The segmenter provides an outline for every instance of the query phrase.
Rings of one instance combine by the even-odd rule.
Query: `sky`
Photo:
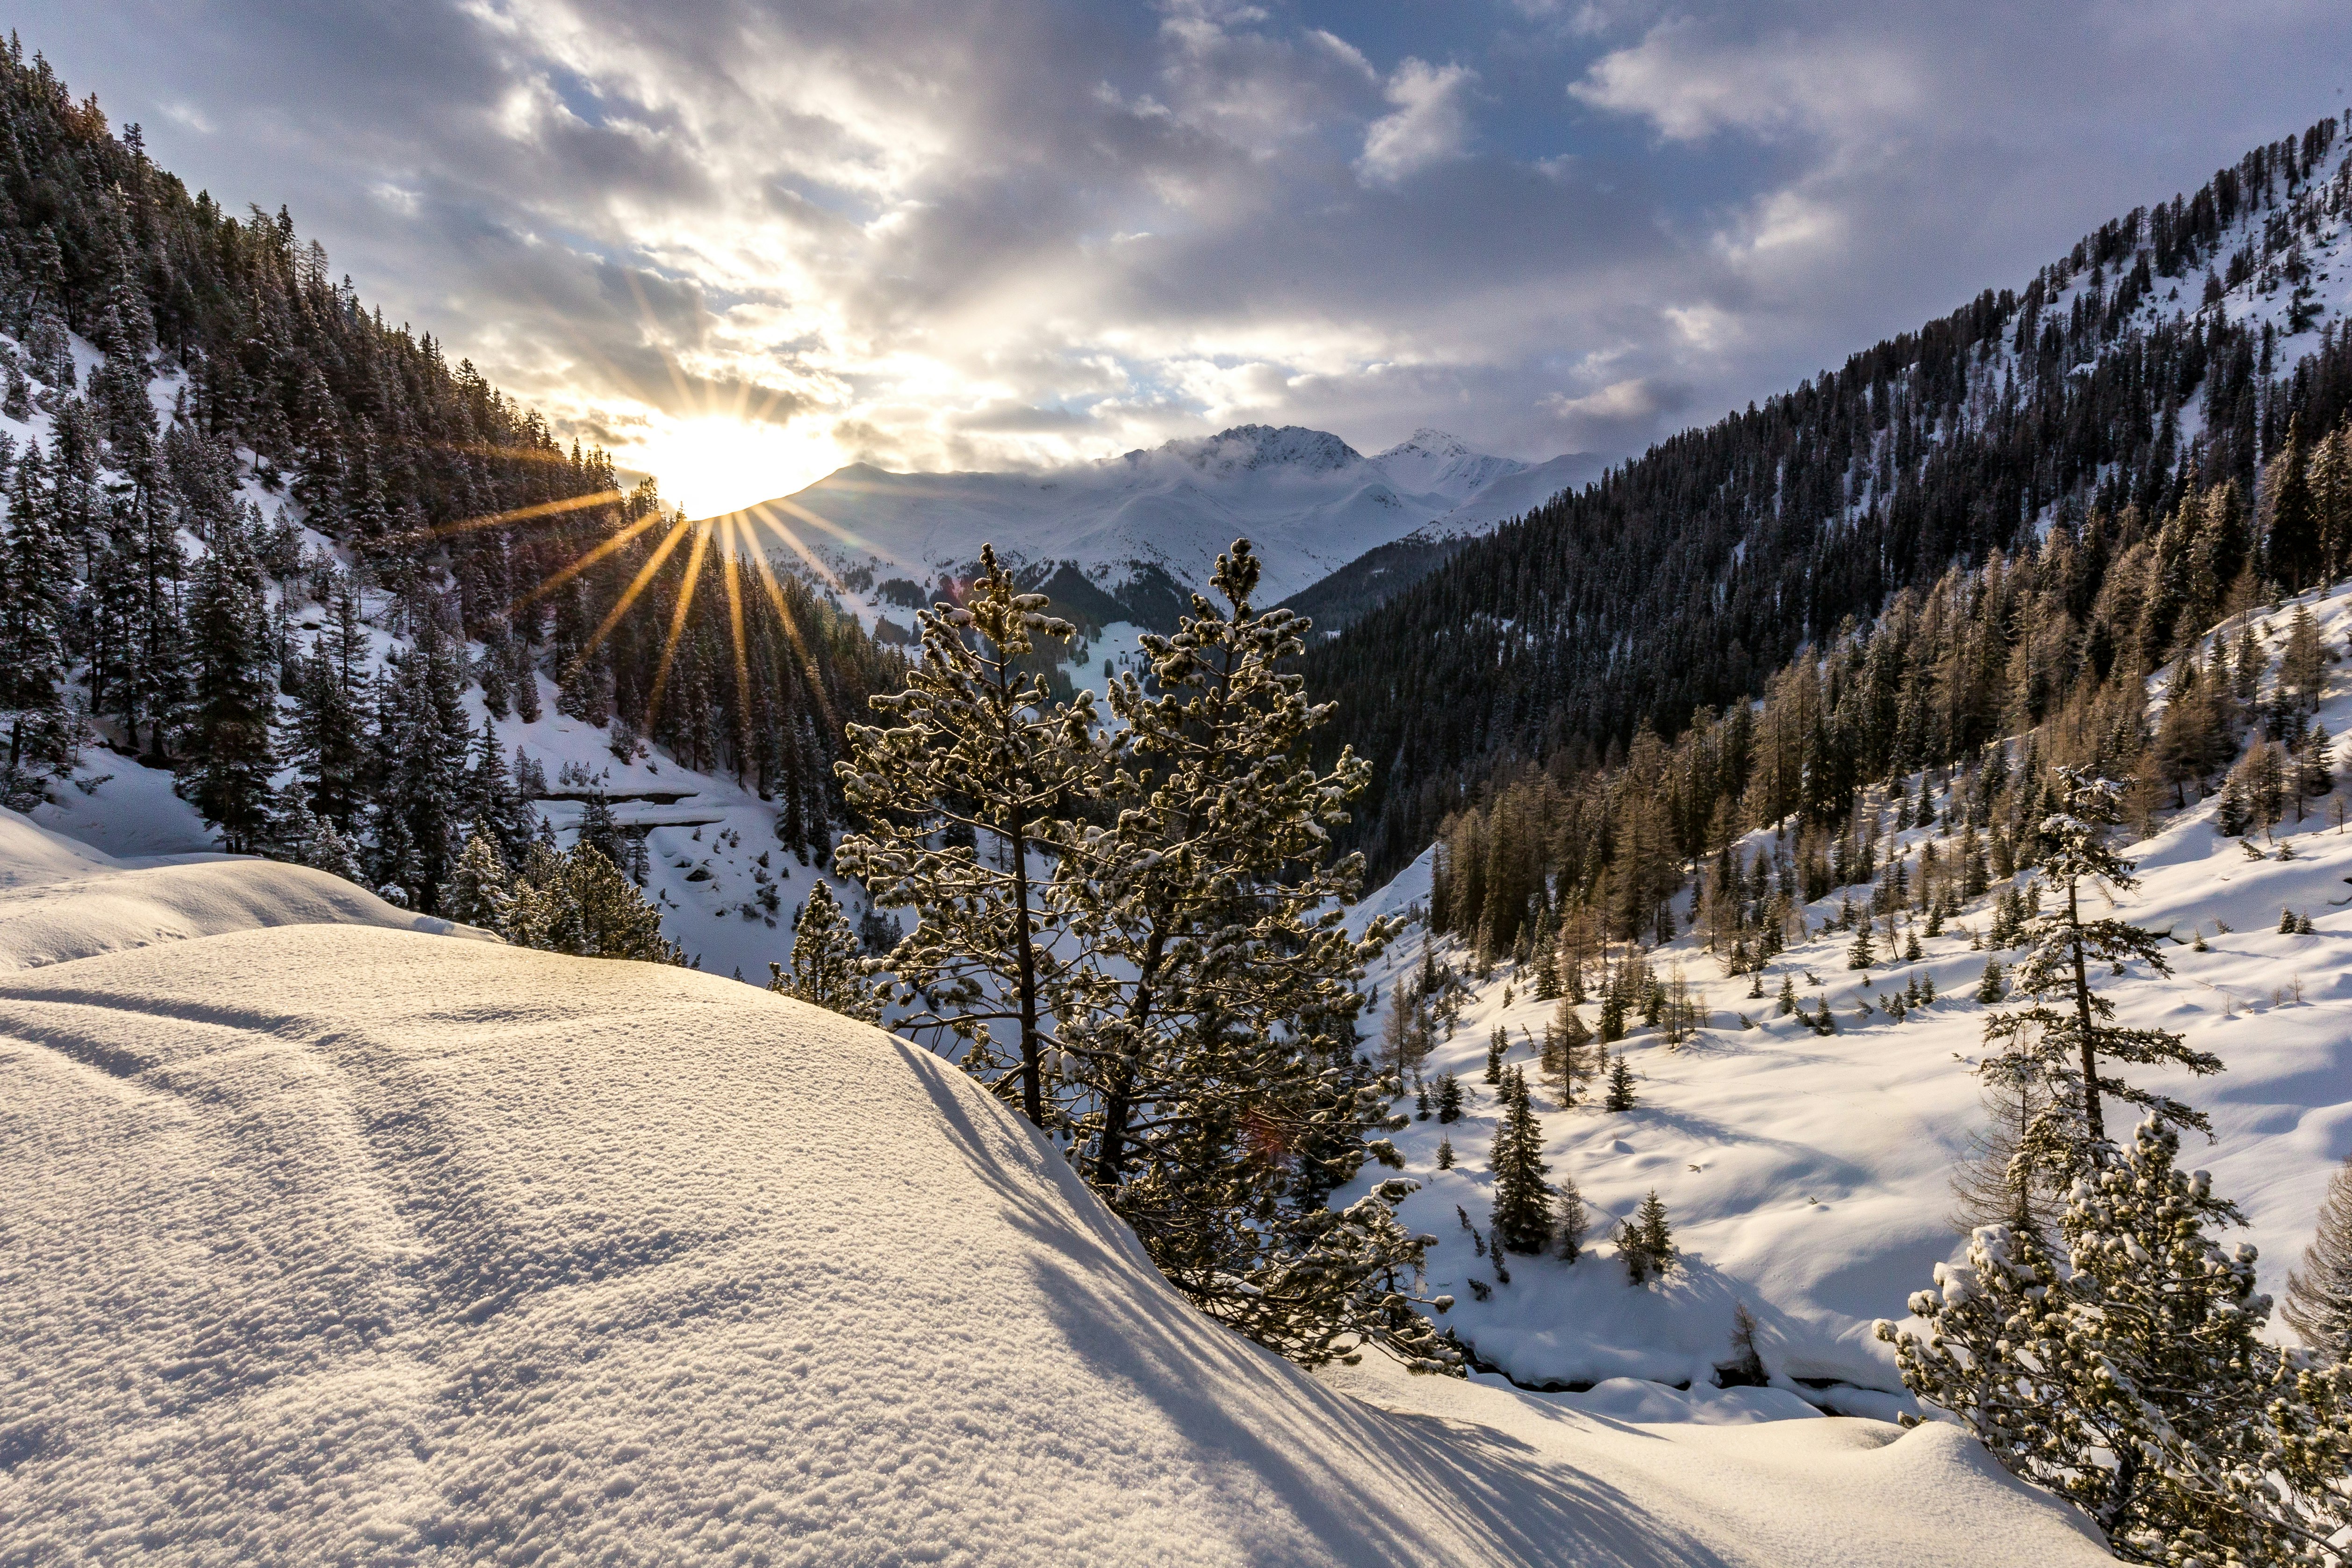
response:
[[[1675,5],[1645,0],[1086,4],[1066,0],[405,0],[394,6],[285,0],[27,0],[17,32],[171,169],[231,207],[284,205],[372,303],[423,331],[699,516],[791,491],[852,460],[900,469],[1027,468],[1098,457],[1249,422],[1322,427],[1370,453],[1430,426],[1505,456],[1622,455],[1774,392],[1992,287],[2017,286],[2103,220],[2194,186],[2244,151],[2352,105],[2352,8],[2336,0],[2063,0],[1969,5],[1871,0]]]

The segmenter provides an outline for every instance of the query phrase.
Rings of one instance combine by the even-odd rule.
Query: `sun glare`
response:
[[[845,459],[828,436],[804,431],[798,426],[715,415],[680,420],[658,419],[645,439],[614,454],[619,463],[654,474],[665,501],[700,520],[795,492],[842,465]]]

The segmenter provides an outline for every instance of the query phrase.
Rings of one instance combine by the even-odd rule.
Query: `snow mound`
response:
[[[356,923],[236,931],[0,978],[0,1543],[18,1561],[675,1562],[690,1556],[768,1563],[2096,1563],[2104,1554],[2059,1506],[2005,1479],[1958,1436],[1828,1419],[1773,1427],[1635,1426],[1535,1396],[1364,1368],[1327,1387],[1192,1313],[1051,1147],[949,1066],[880,1031],[687,970],[587,961]],[[265,882],[273,867],[226,861],[189,869]]]
[[[160,942],[263,927],[312,924],[364,925],[487,938],[487,933],[398,909],[360,887],[328,874],[291,865],[219,857],[190,857],[163,864],[125,862],[42,827],[16,812],[0,809],[0,970],[34,968]]]

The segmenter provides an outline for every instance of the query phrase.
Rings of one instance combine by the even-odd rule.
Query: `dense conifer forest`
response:
[[[1585,803],[1545,810],[1552,866],[1581,888],[1608,868],[1620,906],[1654,904],[1655,871],[1623,868],[1621,840],[1644,837],[1599,803],[1640,799],[1669,858],[1703,856],[1726,826],[1801,808],[1812,823],[1832,823],[1863,784],[1924,765],[1967,763],[1988,740],[2050,721],[2130,728],[2133,684],[2223,608],[2340,574],[2352,545],[2343,420],[2352,402],[2352,331],[2319,319],[2304,242],[2343,217],[2352,193],[2334,120],[2255,151],[2196,191],[2105,224],[2017,291],[1990,291],[1926,329],[1879,343],[1791,392],[1678,437],[1466,548],[1423,581],[1313,649],[1303,665],[1310,688],[1339,706],[1329,745],[1351,744],[1373,764],[1373,784],[1349,833],[1381,874],[1412,858],[1462,809],[1544,793]],[[2139,759],[2117,740],[2105,762],[2129,770]],[[2248,297],[2281,306],[2256,322],[2242,307]]]
[[[180,773],[182,786],[233,847],[299,855],[322,823],[354,850],[366,876],[433,910],[470,818],[518,825],[514,798],[547,786],[469,731],[457,697],[478,682],[491,713],[537,717],[544,674],[562,711],[614,730],[616,748],[656,740],[690,768],[729,772],[777,801],[784,842],[822,851],[837,814],[841,721],[899,666],[825,601],[665,507],[650,480],[625,488],[604,453],[561,445],[542,420],[434,341],[371,311],[285,213],[235,216],[151,162],[135,125],[115,135],[94,99],[77,102],[47,63],[12,40],[0,59],[0,328],[6,410],[49,434],[0,456],[11,531],[0,574],[0,704],[13,710],[7,793],[20,805],[52,789],[87,734]],[[264,521],[255,499],[273,490],[299,501],[301,523]],[[290,763],[299,784],[273,791],[271,775]]]

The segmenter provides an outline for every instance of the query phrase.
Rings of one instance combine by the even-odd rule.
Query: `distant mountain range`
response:
[[[1578,453],[1533,465],[1474,450],[1452,436],[1427,427],[1380,454],[1366,458],[1333,434],[1302,427],[1249,425],[1102,460],[1029,472],[898,473],[856,463],[792,495],[746,510],[788,531],[832,570],[855,584],[903,579],[927,593],[937,576],[962,574],[988,542],[1026,577],[1096,618],[1167,624],[1189,590],[1205,588],[1218,553],[1238,537],[1251,538],[1265,563],[1260,602],[1282,601],[1373,552],[1411,539],[1416,563],[1444,542],[1483,532],[1599,474],[1601,459]],[[1417,575],[1374,573],[1367,581],[1389,591]]]

